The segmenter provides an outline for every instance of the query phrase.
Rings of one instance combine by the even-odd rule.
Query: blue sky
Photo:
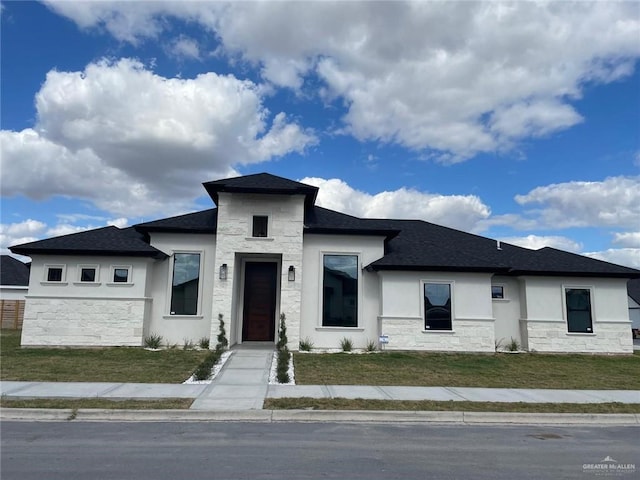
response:
[[[640,6],[637,2],[524,3],[474,2],[233,2],[8,2],[2,2],[1,139],[2,197],[0,245],[4,254],[9,245],[111,224],[122,226],[213,206],[200,183],[224,177],[265,171],[320,186],[319,204],[362,217],[418,218],[533,248],[547,245],[640,268]]]

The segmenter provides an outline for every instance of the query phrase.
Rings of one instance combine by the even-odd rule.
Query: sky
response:
[[[253,2],[1,1],[0,149],[1,203],[0,250],[5,255],[8,246],[108,225],[124,226],[213,207],[201,183],[231,176],[267,172],[320,187],[318,205],[360,217],[420,219],[535,249],[549,246],[640,269],[640,2],[503,2],[297,1]]]

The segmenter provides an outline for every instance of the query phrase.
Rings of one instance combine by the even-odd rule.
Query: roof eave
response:
[[[160,259],[168,258],[168,255],[159,250],[151,251],[132,251],[110,250],[97,250],[63,249],[35,249],[15,247],[8,247],[12,252],[16,254],[31,256],[34,255],[82,255],[109,256],[143,257],[147,258]]]

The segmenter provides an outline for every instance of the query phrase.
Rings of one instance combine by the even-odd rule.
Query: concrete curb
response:
[[[0,408],[0,421],[75,421],[98,422],[118,421],[123,422],[241,422],[274,423],[294,422],[385,423],[401,424],[406,423],[427,423],[470,425],[492,424],[497,425],[597,425],[640,426],[640,414],[585,414],[557,413],[541,414],[537,413],[437,411],[355,411],[311,410],[250,410],[238,411],[168,410],[62,409],[34,409]]]

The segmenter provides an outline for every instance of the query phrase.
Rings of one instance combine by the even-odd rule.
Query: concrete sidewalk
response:
[[[197,385],[104,383],[26,382],[0,381],[0,394],[5,398],[68,398],[143,399],[181,398],[195,398],[193,409],[226,410],[261,409],[264,398],[302,397],[323,398],[357,398],[391,400],[415,400],[549,403],[640,403],[640,391],[628,390],[580,390],[432,387],[320,385],[268,385],[262,369],[258,374],[250,363],[267,362],[266,358],[256,355],[236,356],[237,363],[230,362],[212,384]]]

